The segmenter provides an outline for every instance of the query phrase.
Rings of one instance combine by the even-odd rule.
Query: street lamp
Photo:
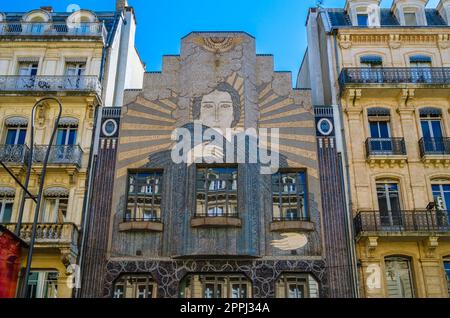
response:
[[[62,105],[58,98],[54,97],[44,97],[35,103],[32,110],[31,123],[30,150],[25,181],[24,186],[20,183],[25,192],[22,197],[21,204],[20,204],[18,220],[16,229],[16,233],[20,235],[20,228],[21,228],[25,202],[27,193],[36,203],[34,218],[32,228],[32,233],[30,239],[26,267],[23,282],[21,286],[19,295],[23,298],[28,298],[28,291],[27,287],[30,273],[35,240],[36,236],[36,232],[40,209],[42,196],[46,173],[47,165],[51,149],[58,127],[62,112]],[[36,110],[39,105],[46,101],[51,101],[49,100],[55,101],[59,107],[59,111],[49,143],[44,159],[39,184],[38,193],[36,197],[31,196],[28,190],[29,181],[30,177],[33,160],[34,142],[34,125]]]

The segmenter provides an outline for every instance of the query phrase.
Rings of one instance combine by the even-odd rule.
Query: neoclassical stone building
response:
[[[181,39],[181,55],[164,56],[162,72],[145,73],[142,90],[128,90],[125,94],[125,106],[121,109],[104,109],[95,183],[93,193],[89,243],[85,261],[90,264],[83,285],[85,296],[122,297],[205,297],[209,298],[282,297],[328,297],[328,285],[323,244],[322,211],[314,111],[309,90],[292,89],[290,72],[273,72],[273,55],[256,55],[254,38],[246,33],[210,33],[194,32]],[[201,143],[212,157],[222,150],[224,155],[236,150],[227,163],[209,163],[206,159],[188,162],[174,160],[173,147],[181,140],[175,133],[180,127],[185,132],[195,132],[194,123],[199,123],[201,132],[208,128],[238,130],[252,128],[271,137],[257,146],[267,149],[276,132],[269,129],[279,129],[278,150],[270,153],[279,159],[279,169],[263,173],[263,163],[249,161],[252,152],[246,148],[208,148],[213,139]],[[195,150],[199,144],[184,135]],[[225,141],[225,145],[232,143],[234,139],[221,135]],[[235,160],[239,153],[245,157],[244,161]],[[244,145],[252,144],[249,138]]]
[[[427,0],[394,0],[391,8],[380,8],[380,1],[347,0],[345,8],[335,9],[314,8],[310,10],[307,23],[308,35],[308,51],[299,75],[298,87],[312,88],[313,104],[333,105],[339,110],[340,140],[338,144],[343,156],[347,182],[348,207],[353,221],[349,224],[355,240],[356,260],[354,267],[358,273],[361,297],[449,297],[450,285],[450,114],[450,0],[441,0],[436,8],[426,8]]]

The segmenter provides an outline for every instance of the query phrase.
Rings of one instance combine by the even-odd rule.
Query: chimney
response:
[[[52,6],[41,6],[40,8],[45,11],[52,13],[53,11],[53,10]]]
[[[128,7],[128,1],[126,0],[116,0],[116,11],[120,11],[124,10],[124,8]]]

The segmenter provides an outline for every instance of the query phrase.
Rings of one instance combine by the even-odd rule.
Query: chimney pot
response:
[[[120,11],[124,10],[124,8],[128,7],[128,1],[126,0],[116,0],[116,11]]]

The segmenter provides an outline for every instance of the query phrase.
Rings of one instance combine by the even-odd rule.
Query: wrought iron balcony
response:
[[[82,23],[66,24],[68,23],[38,22],[0,22],[0,36],[14,36],[51,37],[59,36],[70,37],[101,37],[104,42],[107,36],[107,30],[102,22]]]
[[[29,153],[29,148],[25,145],[0,145],[0,161],[1,161],[6,164],[19,165],[23,165],[27,163],[27,157]]]
[[[369,159],[370,156],[391,156],[395,155],[400,156],[406,156],[406,148],[404,138],[368,138],[366,141],[366,155]]]
[[[443,67],[417,68],[410,67],[408,68],[344,68],[339,77],[339,84],[342,91],[348,84],[365,85],[370,85],[374,86],[378,85],[387,86],[384,84],[411,84],[434,85],[439,85],[450,86],[450,68]]]
[[[403,210],[399,211],[362,211],[357,214],[354,220],[355,231],[357,235],[367,232],[378,232],[378,234],[389,232],[398,232],[402,233],[409,232],[447,232],[450,236],[450,215],[449,211],[439,211],[417,210],[410,211]]]
[[[95,93],[100,96],[102,89],[98,76],[29,76],[13,75],[11,76],[0,76],[0,92],[6,93],[21,92],[65,92],[88,93]]]
[[[426,156],[427,155],[450,155],[450,138],[422,138],[419,142],[420,152],[422,157]]]
[[[159,217],[144,217],[142,218],[132,217],[128,215],[125,215],[123,219],[123,222],[149,222],[158,223],[162,223],[162,219]]]
[[[40,164],[43,163],[47,149],[49,147],[51,148],[48,162],[49,165],[74,165],[78,167],[81,167],[83,152],[79,145],[56,145],[54,146],[35,146],[34,149],[33,159],[34,163]]]
[[[74,224],[70,223],[38,223],[36,231],[36,240],[37,244],[62,245],[71,245],[78,246],[78,238],[79,232],[77,228]],[[31,237],[33,224],[31,223],[22,224],[20,231],[20,237],[25,241],[29,241]],[[9,230],[14,232],[16,225],[11,223],[6,225]]]

